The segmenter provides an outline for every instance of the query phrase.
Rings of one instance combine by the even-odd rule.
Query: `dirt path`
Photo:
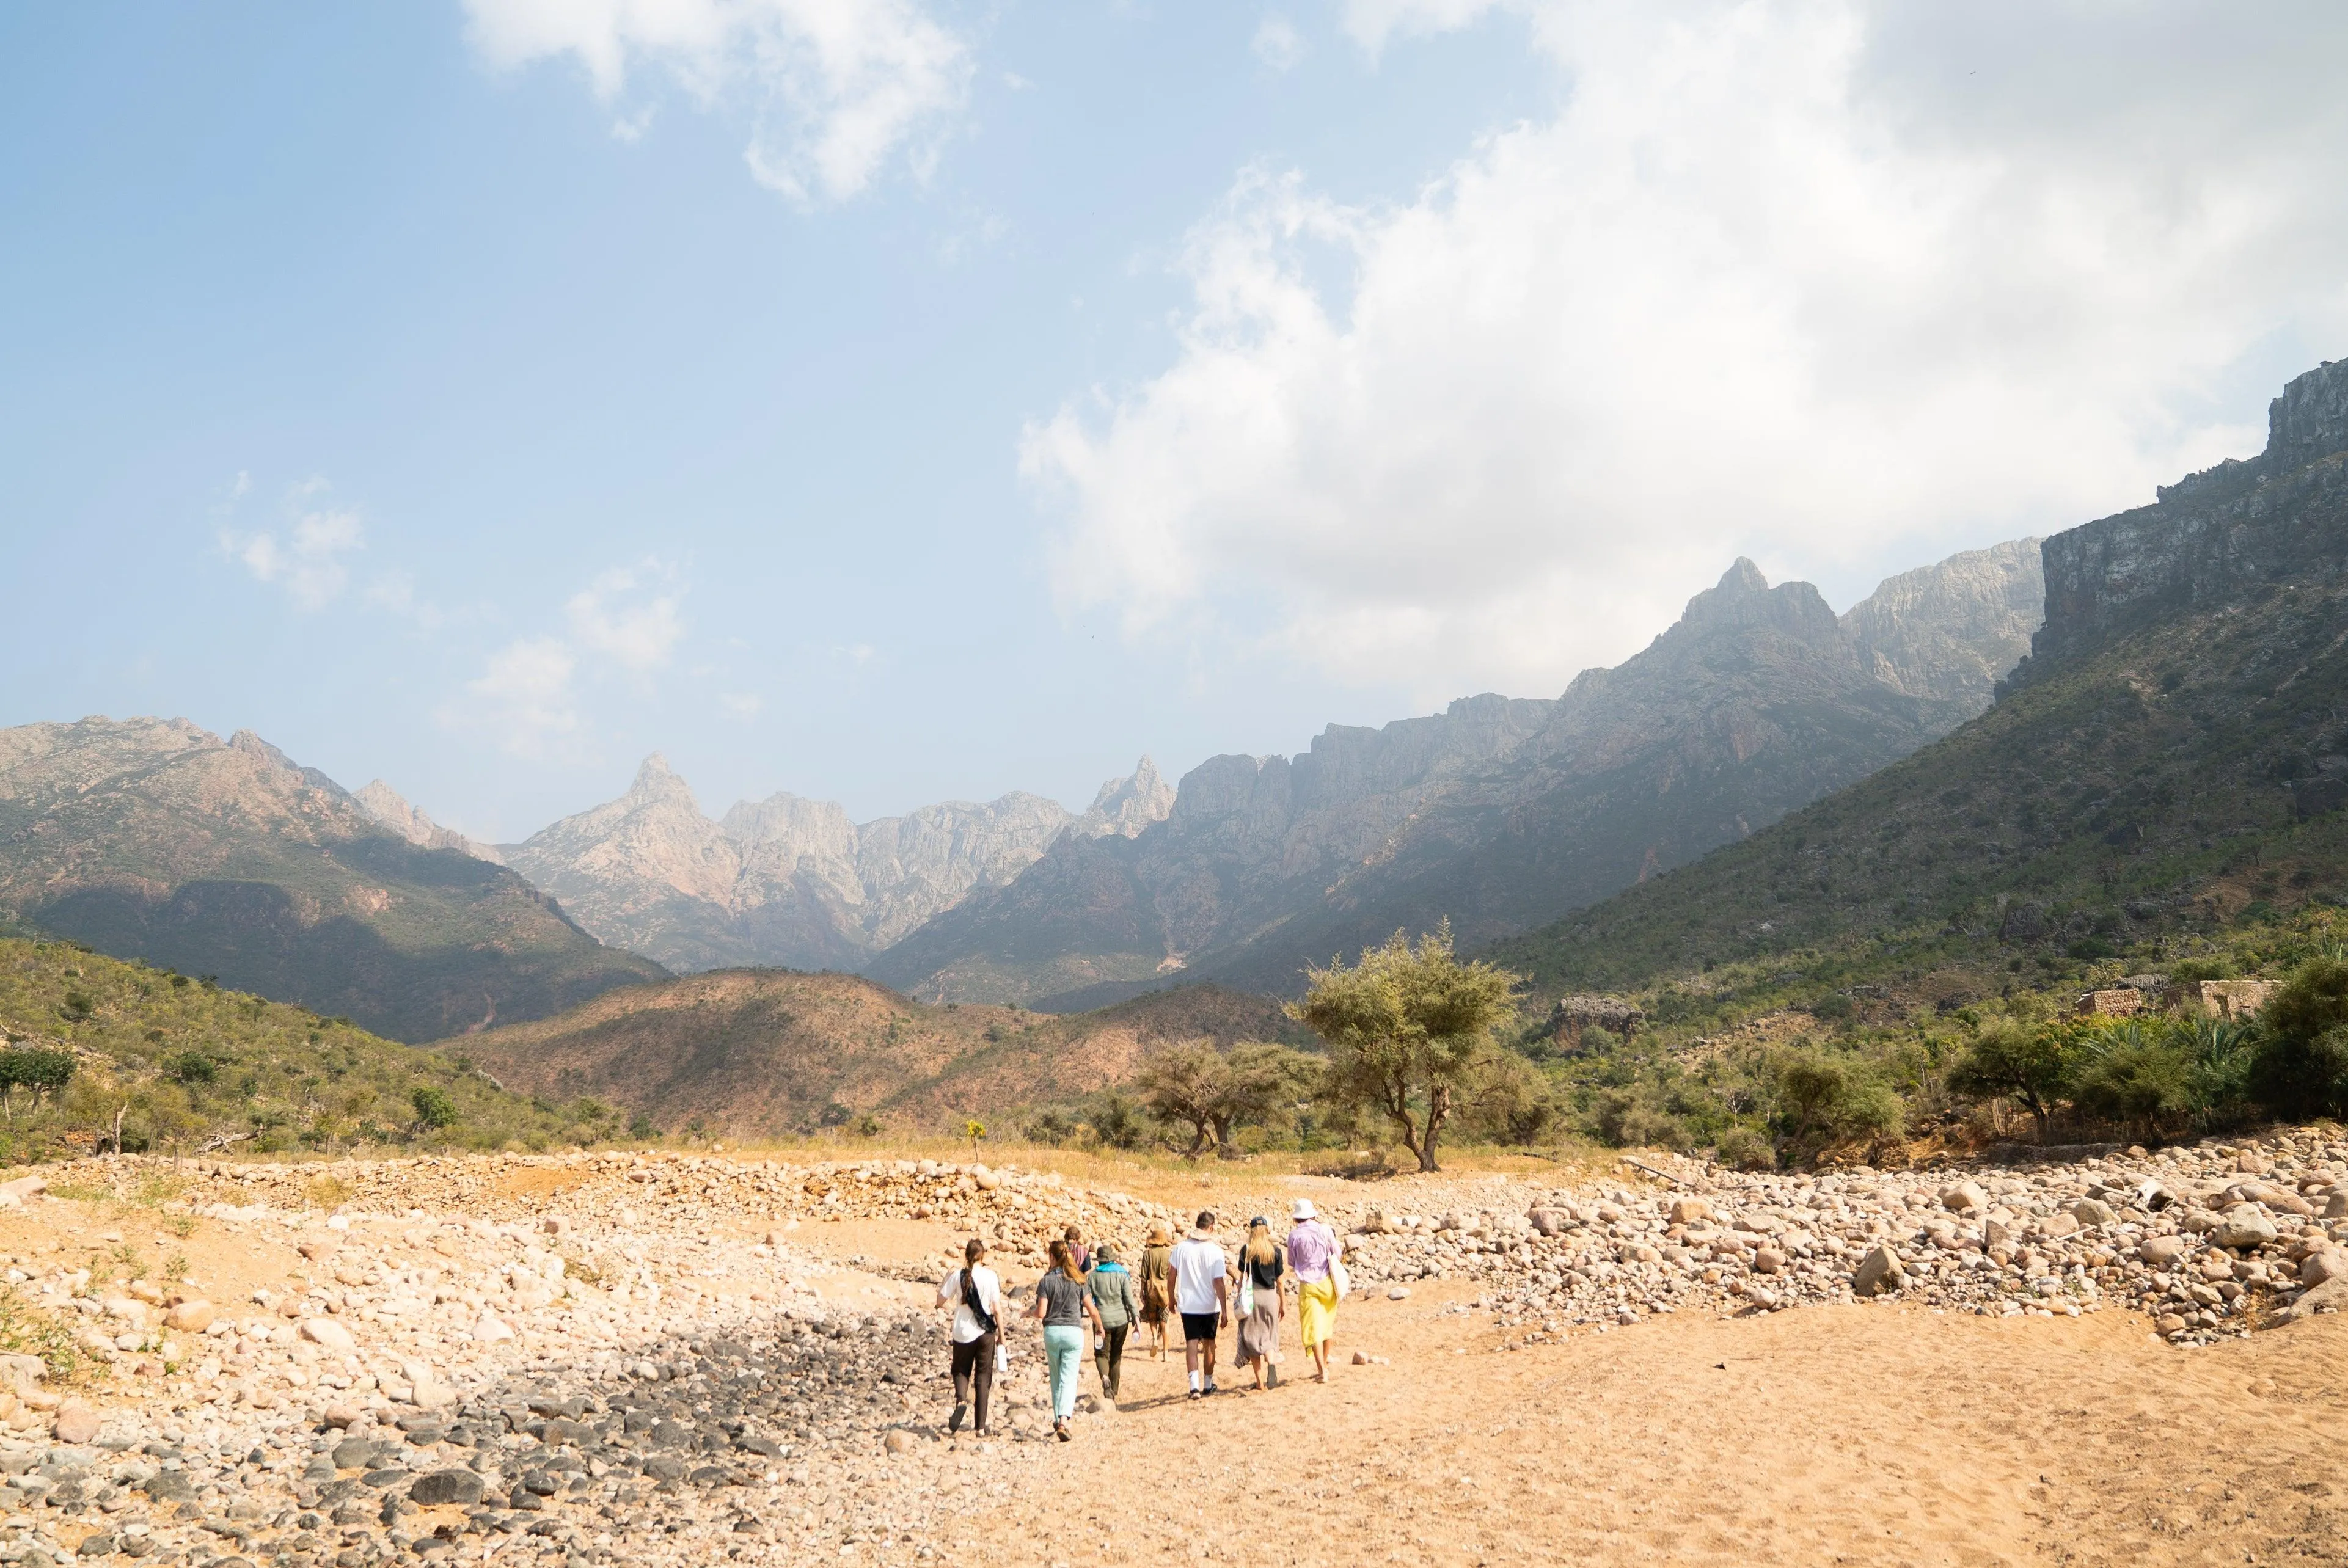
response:
[[[1815,1308],[1736,1320],[1678,1317],[1550,1347],[1498,1354],[1432,1294],[1348,1310],[1348,1345],[1393,1357],[1392,1366],[1342,1368],[1329,1389],[1304,1383],[1193,1404],[1182,1398],[1179,1359],[1130,1367],[1123,1414],[1091,1421],[968,1528],[978,1556],[1069,1563],[1260,1560],[1355,1563],[2317,1563],[2348,1560],[2336,1493],[2348,1440],[2342,1382],[2348,1324],[2335,1317],[2209,1349],[2182,1351],[2152,1342],[2133,1316],[2003,1322],[1894,1307]]]

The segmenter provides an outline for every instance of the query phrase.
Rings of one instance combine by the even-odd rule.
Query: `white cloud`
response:
[[[924,174],[966,97],[973,68],[969,46],[915,0],[466,0],[473,43],[490,63],[508,68],[568,54],[584,68],[600,97],[613,100],[639,65],[658,66],[706,108],[740,103],[754,124],[744,155],[755,179],[797,200],[850,198],[866,189],[900,157],[918,175]],[[650,123],[642,116],[622,116],[613,133],[633,141]]]
[[[1262,19],[1251,41],[1251,49],[1258,58],[1275,71],[1286,72],[1300,63],[1305,53],[1305,42],[1296,27],[1284,16],[1272,13]]]
[[[2224,13],[2101,5],[1922,7],[1796,0],[1702,6],[1513,5],[1559,72],[1562,108],[1488,136],[1434,185],[1391,207],[1349,207],[1316,194],[1299,175],[1253,169],[1189,235],[1181,266],[1193,292],[1169,365],[1152,380],[1071,403],[1025,433],[1022,471],[1064,509],[1051,564],[1065,605],[1114,609],[1130,635],[1211,636],[1288,652],[1343,678],[1404,683],[1428,698],[1484,687],[1541,692],[1638,646],[1741,551],[1777,574],[1889,569],[2148,499],[2152,483],[2260,443],[2258,428],[2216,424],[2203,410],[2285,341],[2304,365],[2348,348],[2348,97],[2324,85],[2348,13],[2312,6],[2251,29]],[[1369,49],[1497,9],[1470,0],[1354,0],[1344,25]]]
[[[588,733],[587,709],[597,683],[618,676],[643,692],[653,691],[652,678],[670,665],[687,629],[680,611],[683,593],[678,569],[655,558],[633,566],[605,570],[563,603],[563,632],[517,636],[489,655],[480,675],[466,682],[458,698],[442,706],[437,717],[450,728],[487,732],[510,754],[531,759],[572,754]],[[724,699],[743,717],[733,699]]]
[[[678,610],[681,596],[675,592],[645,596],[646,582],[674,581],[675,571],[656,561],[648,561],[640,567],[607,570],[567,602],[566,614],[572,639],[583,651],[605,657],[631,673],[645,675],[667,664],[685,630]]]
[[[259,581],[282,588],[300,610],[315,612],[339,598],[349,580],[348,557],[364,548],[364,530],[356,513],[341,509],[301,510],[302,504],[326,489],[324,480],[312,480],[294,487],[288,498],[289,523],[283,532],[265,530],[247,534],[223,528],[220,536],[221,548]],[[248,476],[240,473],[231,498],[242,497],[251,488]]]
[[[578,656],[559,639],[541,636],[515,640],[490,655],[482,675],[466,683],[464,702],[443,712],[444,719],[478,724],[495,731],[501,748],[517,756],[539,758],[576,732],[581,724],[574,681],[578,669]]]

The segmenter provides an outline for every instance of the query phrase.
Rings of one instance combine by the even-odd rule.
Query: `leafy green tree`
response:
[[[1518,977],[1481,960],[1462,963],[1456,956],[1447,921],[1413,945],[1400,930],[1382,947],[1365,950],[1351,968],[1339,962],[1309,972],[1307,996],[1288,1011],[1327,1041],[1331,1055],[1326,1080],[1331,1093],[1383,1113],[1424,1172],[1437,1171],[1439,1139],[1456,1107],[1490,1078],[1500,1063],[1494,1032],[1514,1018]]]
[[[2131,1021],[2083,1034],[2072,1089],[2073,1099],[2082,1112],[2097,1119],[2125,1124],[2142,1137],[2153,1137],[2162,1124],[2179,1121],[2193,1110],[2193,1061],[2187,1044],[2173,1029]]]
[[[410,1097],[417,1128],[428,1132],[440,1131],[454,1125],[459,1119],[458,1110],[447,1091],[436,1086],[425,1085],[415,1088]]]
[[[0,1050],[0,1107],[12,1121],[14,1116],[13,1093],[22,1088],[31,1094],[36,1110],[45,1096],[57,1092],[72,1081],[76,1071],[76,1059],[70,1050],[54,1048],[12,1047]]]
[[[1949,1074],[1949,1087],[1960,1093],[1980,1096],[2006,1096],[2020,1102],[2033,1115],[2040,1143],[2049,1137],[2054,1112],[2066,1095],[2078,1061],[2074,1032],[2067,1025],[2052,1021],[2037,1023],[2003,1018],[1986,1024]]]

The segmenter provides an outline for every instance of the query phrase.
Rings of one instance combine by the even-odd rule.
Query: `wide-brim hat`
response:
[[[1299,1198],[1293,1201],[1292,1211],[1292,1218],[1299,1221],[1312,1219],[1317,1217],[1315,1207],[1309,1198]]]
[[[1148,1233],[1148,1241],[1149,1245],[1161,1245],[1170,1242],[1170,1233],[1168,1226],[1163,1222],[1152,1224]]]

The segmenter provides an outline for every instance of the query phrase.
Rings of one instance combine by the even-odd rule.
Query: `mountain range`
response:
[[[1587,671],[1553,701],[1478,696],[1376,730],[1333,725],[1296,757],[1217,756],[1183,777],[1166,819],[1128,838],[1063,838],[1005,886],[980,889],[880,953],[864,971],[912,995],[1076,1010],[1187,975],[1280,994],[1298,989],[1306,966],[1446,917],[1468,948],[1540,925],[1737,839],[1911,753],[1987,707],[1996,681],[2024,654],[2044,601],[2037,540],[2026,538],[1896,576],[1839,619],[1808,583],[1769,585],[1751,561],[1740,560],[1646,649],[1614,669]]]
[[[298,766],[261,738],[242,730],[226,742],[183,720],[91,718],[0,730],[0,912],[26,926],[79,940],[103,952],[203,976],[411,1041],[440,1038],[507,1018],[545,1016],[618,984],[664,978],[657,963],[598,943],[519,875],[452,848],[420,845],[387,830],[324,773]]]
[[[805,969],[854,969],[922,923],[977,891],[1009,883],[1058,840],[1133,835],[1165,815],[1174,795],[1146,756],[1131,774],[1105,783],[1081,815],[1040,795],[1017,791],[984,804],[950,802],[858,825],[839,805],[783,793],[731,806],[718,821],[704,815],[686,783],[657,753],[644,761],[625,794],[492,852],[532,881],[598,937],[684,971],[759,964]]]

